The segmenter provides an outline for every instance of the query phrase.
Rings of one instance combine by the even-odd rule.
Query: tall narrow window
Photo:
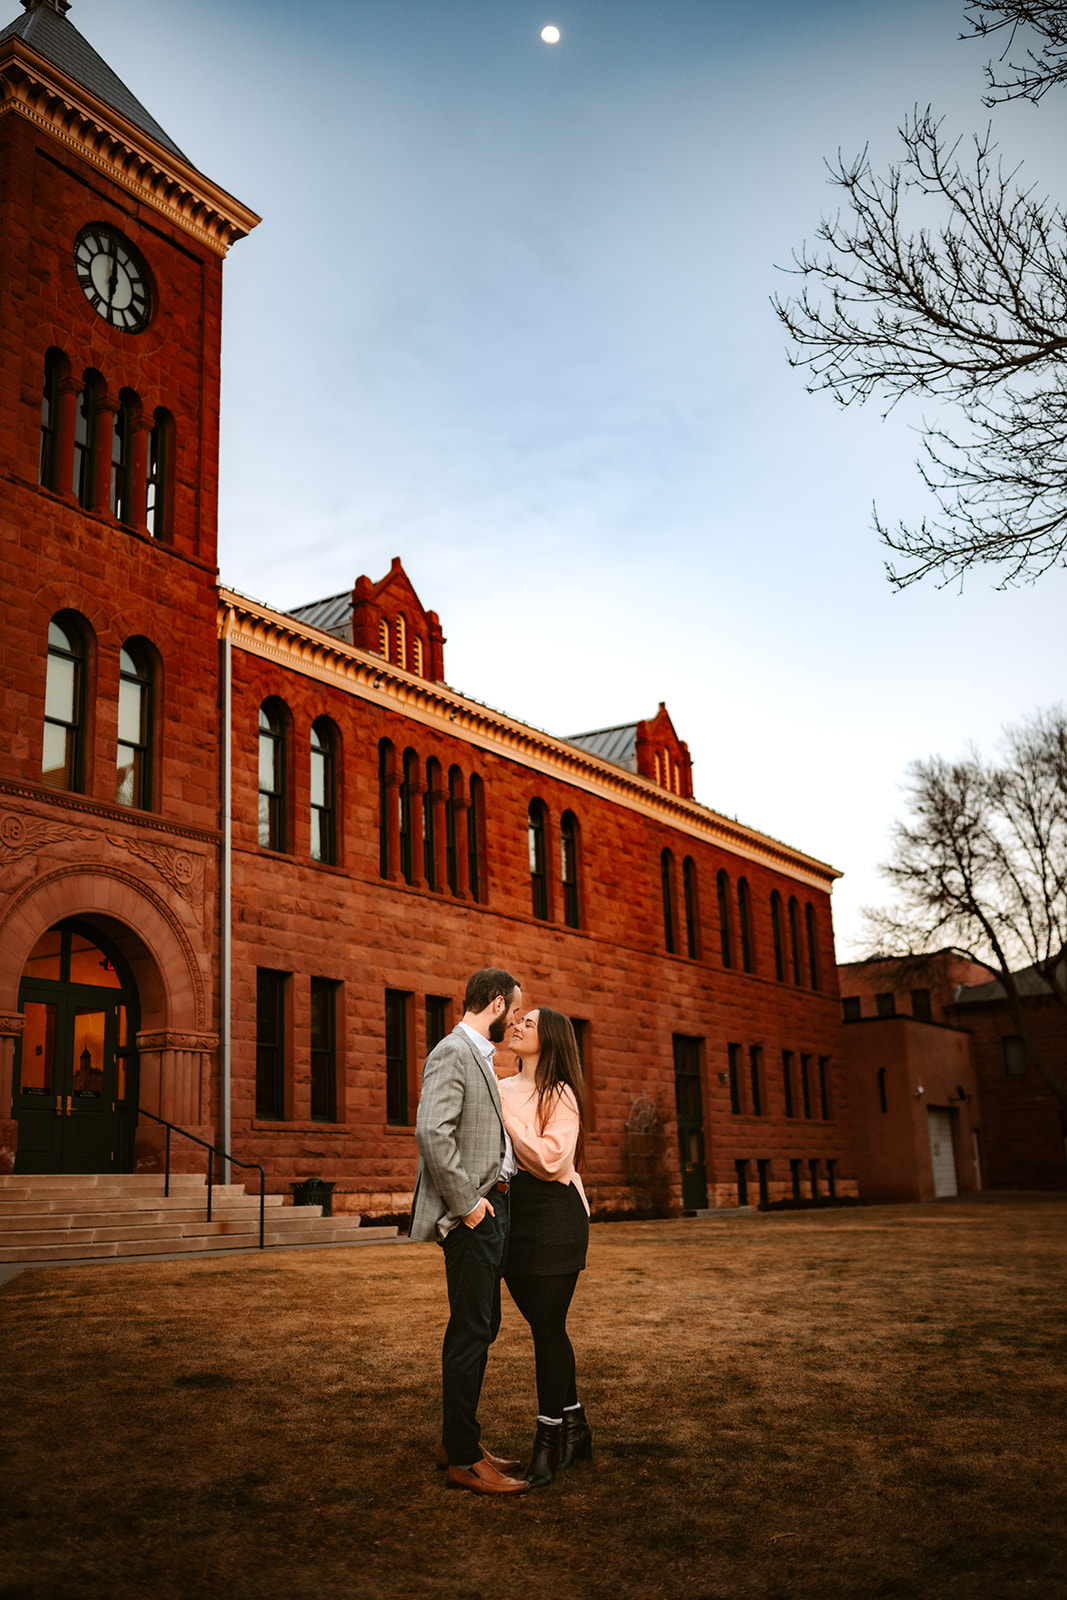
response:
[[[337,984],[330,980],[312,977],[310,981],[310,1068],[311,1120],[332,1122],[336,1121],[337,1042],[336,1011]]]
[[[819,1178],[818,1171],[820,1162],[816,1159],[809,1159],[808,1165],[809,1169],[811,1199],[815,1200],[819,1198]]]
[[[748,1205],[748,1159],[735,1159],[735,1166],[737,1193],[737,1206],[744,1207]]]
[[[85,509],[92,509],[95,495],[95,451],[99,413],[99,404],[103,391],[103,379],[99,373],[90,371],[85,374],[84,385],[76,407],[74,450],[74,490],[80,505]]]
[[[411,641],[412,649],[412,671],[419,676],[424,676],[424,659],[423,640],[416,635]]]
[[[728,1076],[730,1096],[731,1112],[735,1114],[740,1114],[742,1108],[741,1093],[741,1069],[742,1047],[739,1043],[729,1043],[727,1047],[728,1051]]]
[[[426,787],[424,799],[422,824],[424,876],[427,884],[433,889],[437,884],[437,853],[435,796],[441,789],[441,771],[439,762],[432,757],[426,764]]]
[[[153,716],[151,663],[145,648],[134,641],[127,641],[120,651],[116,799],[119,804],[144,809],[151,804],[151,749]]]
[[[544,807],[540,801],[535,799],[530,804],[528,814],[528,843],[531,886],[531,904],[534,917],[543,920],[548,920],[548,895],[546,861],[546,823]]]
[[[391,741],[382,739],[379,743],[379,760],[378,764],[379,788],[379,869],[382,877],[388,877],[392,868],[390,841],[390,782],[394,753]]]
[[[887,1070],[884,1066],[877,1069],[877,1084],[881,1114],[886,1114],[888,1110],[886,1086],[886,1078]]]
[[[395,630],[396,663],[402,668],[406,669],[408,665],[406,620],[402,614],[396,617]]]
[[[784,964],[782,930],[782,911],[781,898],[778,892],[773,890],[770,903],[771,909],[772,937],[776,980],[784,981]]]
[[[676,945],[675,938],[674,907],[674,863],[672,851],[665,849],[661,853],[661,881],[663,910],[665,947],[668,953],[674,953]]]
[[[484,786],[481,778],[473,774],[469,780],[467,822],[468,881],[471,898],[477,902],[482,901],[481,841],[484,836]]]
[[[811,1057],[807,1054],[801,1054],[800,1061],[800,1070],[801,1092],[803,1115],[805,1119],[811,1120],[812,1112],[811,1076],[810,1069]]]
[[[418,762],[414,750],[408,748],[403,755],[401,782],[399,789],[399,825],[400,871],[405,881],[411,885],[414,875],[414,846],[412,824],[412,785],[417,782]]]
[[[56,788],[77,791],[82,790],[84,779],[84,738],[86,646],[84,636],[74,622],[57,616],[49,624],[42,757],[42,783]]]
[[[561,854],[561,873],[563,892],[564,922],[570,928],[578,928],[580,924],[579,883],[579,833],[577,820],[572,811],[568,810],[563,813],[560,826]]]
[[[793,1078],[793,1052],[788,1050],[782,1050],[782,1077],[785,1114],[787,1118],[792,1118],[795,1114]]]
[[[791,897],[788,903],[788,914],[791,962],[793,981],[798,987],[801,983],[801,968],[798,905],[795,898]]]
[[[757,1159],[757,1170],[759,1201],[760,1208],[764,1210],[769,1209],[769,1186],[770,1164],[769,1158]]]
[[[258,835],[260,847],[284,852],[287,841],[285,794],[287,764],[286,757],[286,725],[285,714],[279,701],[270,698],[259,708],[259,802]]]
[[[730,923],[729,890],[729,881],[725,870],[720,870],[717,875],[716,883],[720,931],[720,945],[721,957],[724,967],[731,967],[733,963]]]
[[[149,532],[156,540],[164,540],[170,537],[169,496],[168,486],[173,454],[173,420],[168,412],[159,407],[154,413],[154,424],[149,436],[146,491],[146,520]]]
[[[425,999],[425,1047],[427,1054],[449,1033],[448,1018],[449,1003],[446,997],[427,995]]]
[[[818,1057],[818,1084],[820,1111],[821,1118],[825,1121],[830,1120],[829,1057]]]
[[[39,475],[40,484],[47,489],[57,491],[59,487],[59,470],[58,447],[60,399],[59,385],[67,370],[67,362],[58,349],[50,349],[46,354],[42,400]]]
[[[130,390],[125,388],[120,391],[120,404],[115,414],[112,438],[111,474],[109,503],[112,513],[121,521],[128,524],[134,519],[131,497],[132,433],[133,420],[139,409],[138,397]]]
[[[802,1201],[801,1183],[802,1161],[798,1158],[790,1158],[790,1165],[792,1188],[792,1197],[795,1202]]]
[[[336,737],[332,722],[321,716],[312,725],[310,737],[310,789],[311,859],[327,864],[335,864],[337,860],[336,796]]]
[[[687,856],[683,862],[683,895],[685,919],[687,956],[691,959],[696,959],[698,955],[697,887],[695,863],[692,858]]]
[[[813,991],[819,991],[819,976],[817,938],[817,928],[814,908],[810,902],[805,907],[805,921],[810,985]]]
[[[381,656],[387,660],[389,659],[389,628],[387,620],[382,617],[379,622],[379,652]]]
[[[737,895],[740,943],[742,967],[745,972],[753,972],[753,958],[750,899],[749,889],[746,878],[741,878],[738,883]]]
[[[256,1057],[256,1117],[267,1120],[281,1120],[285,1114],[286,1000],[288,974],[270,969],[257,969]]]
[[[385,996],[386,1093],[386,1120],[389,1125],[408,1125],[408,1068],[409,1060],[408,1027],[411,995],[404,992],[387,990]]]
[[[458,802],[461,797],[462,775],[458,767],[454,765],[449,769],[448,788],[445,812],[445,822],[446,874],[449,888],[454,897],[459,894],[459,807]]]
[[[749,1066],[752,1112],[755,1116],[763,1115],[762,1100],[762,1054],[761,1047],[754,1045],[749,1047]]]

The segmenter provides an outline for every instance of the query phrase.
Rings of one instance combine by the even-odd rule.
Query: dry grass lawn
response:
[[[430,1461],[438,1436],[437,1364],[444,1309],[443,1269],[435,1246],[399,1245],[25,1272],[2,1288],[0,1596],[5,1600],[416,1600],[742,1600],[953,1600],[1060,1600],[1067,1595],[1067,1195],[597,1227],[571,1321],[597,1456],[544,1491],[497,1501],[446,1490]],[[492,1448],[521,1452],[533,1432],[532,1360],[525,1325],[507,1301],[503,1333],[491,1356],[481,1413]]]

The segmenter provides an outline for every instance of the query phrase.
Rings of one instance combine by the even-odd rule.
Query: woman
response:
[[[544,1006],[531,1011],[514,1026],[509,1045],[520,1064],[520,1072],[499,1084],[504,1120],[519,1166],[510,1188],[510,1228],[505,1280],[514,1302],[531,1327],[534,1342],[539,1413],[532,1459],[526,1475],[532,1487],[549,1485],[557,1469],[570,1466],[576,1459],[592,1459],[591,1432],[577,1396],[573,1349],[566,1330],[566,1317],[580,1271],[584,1268],[589,1235],[588,1206],[576,1166],[582,1147],[584,1099],[583,1075],[573,1030],[567,1017]]]

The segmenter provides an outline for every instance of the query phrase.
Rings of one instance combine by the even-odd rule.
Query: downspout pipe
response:
[[[223,1183],[231,1182],[231,1166],[228,1156],[231,1145],[231,1010],[232,870],[231,838],[232,816],[232,646],[231,639],[233,611],[228,609],[223,620],[221,647],[222,706],[221,712],[222,838],[221,882],[220,1060],[221,1074],[222,1147],[227,1154],[224,1164]]]

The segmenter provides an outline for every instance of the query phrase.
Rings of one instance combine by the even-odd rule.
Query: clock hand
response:
[[[108,281],[108,289],[107,304],[111,305],[117,285],[118,266],[117,257],[117,243],[112,239],[110,256],[111,262],[111,268]]]

